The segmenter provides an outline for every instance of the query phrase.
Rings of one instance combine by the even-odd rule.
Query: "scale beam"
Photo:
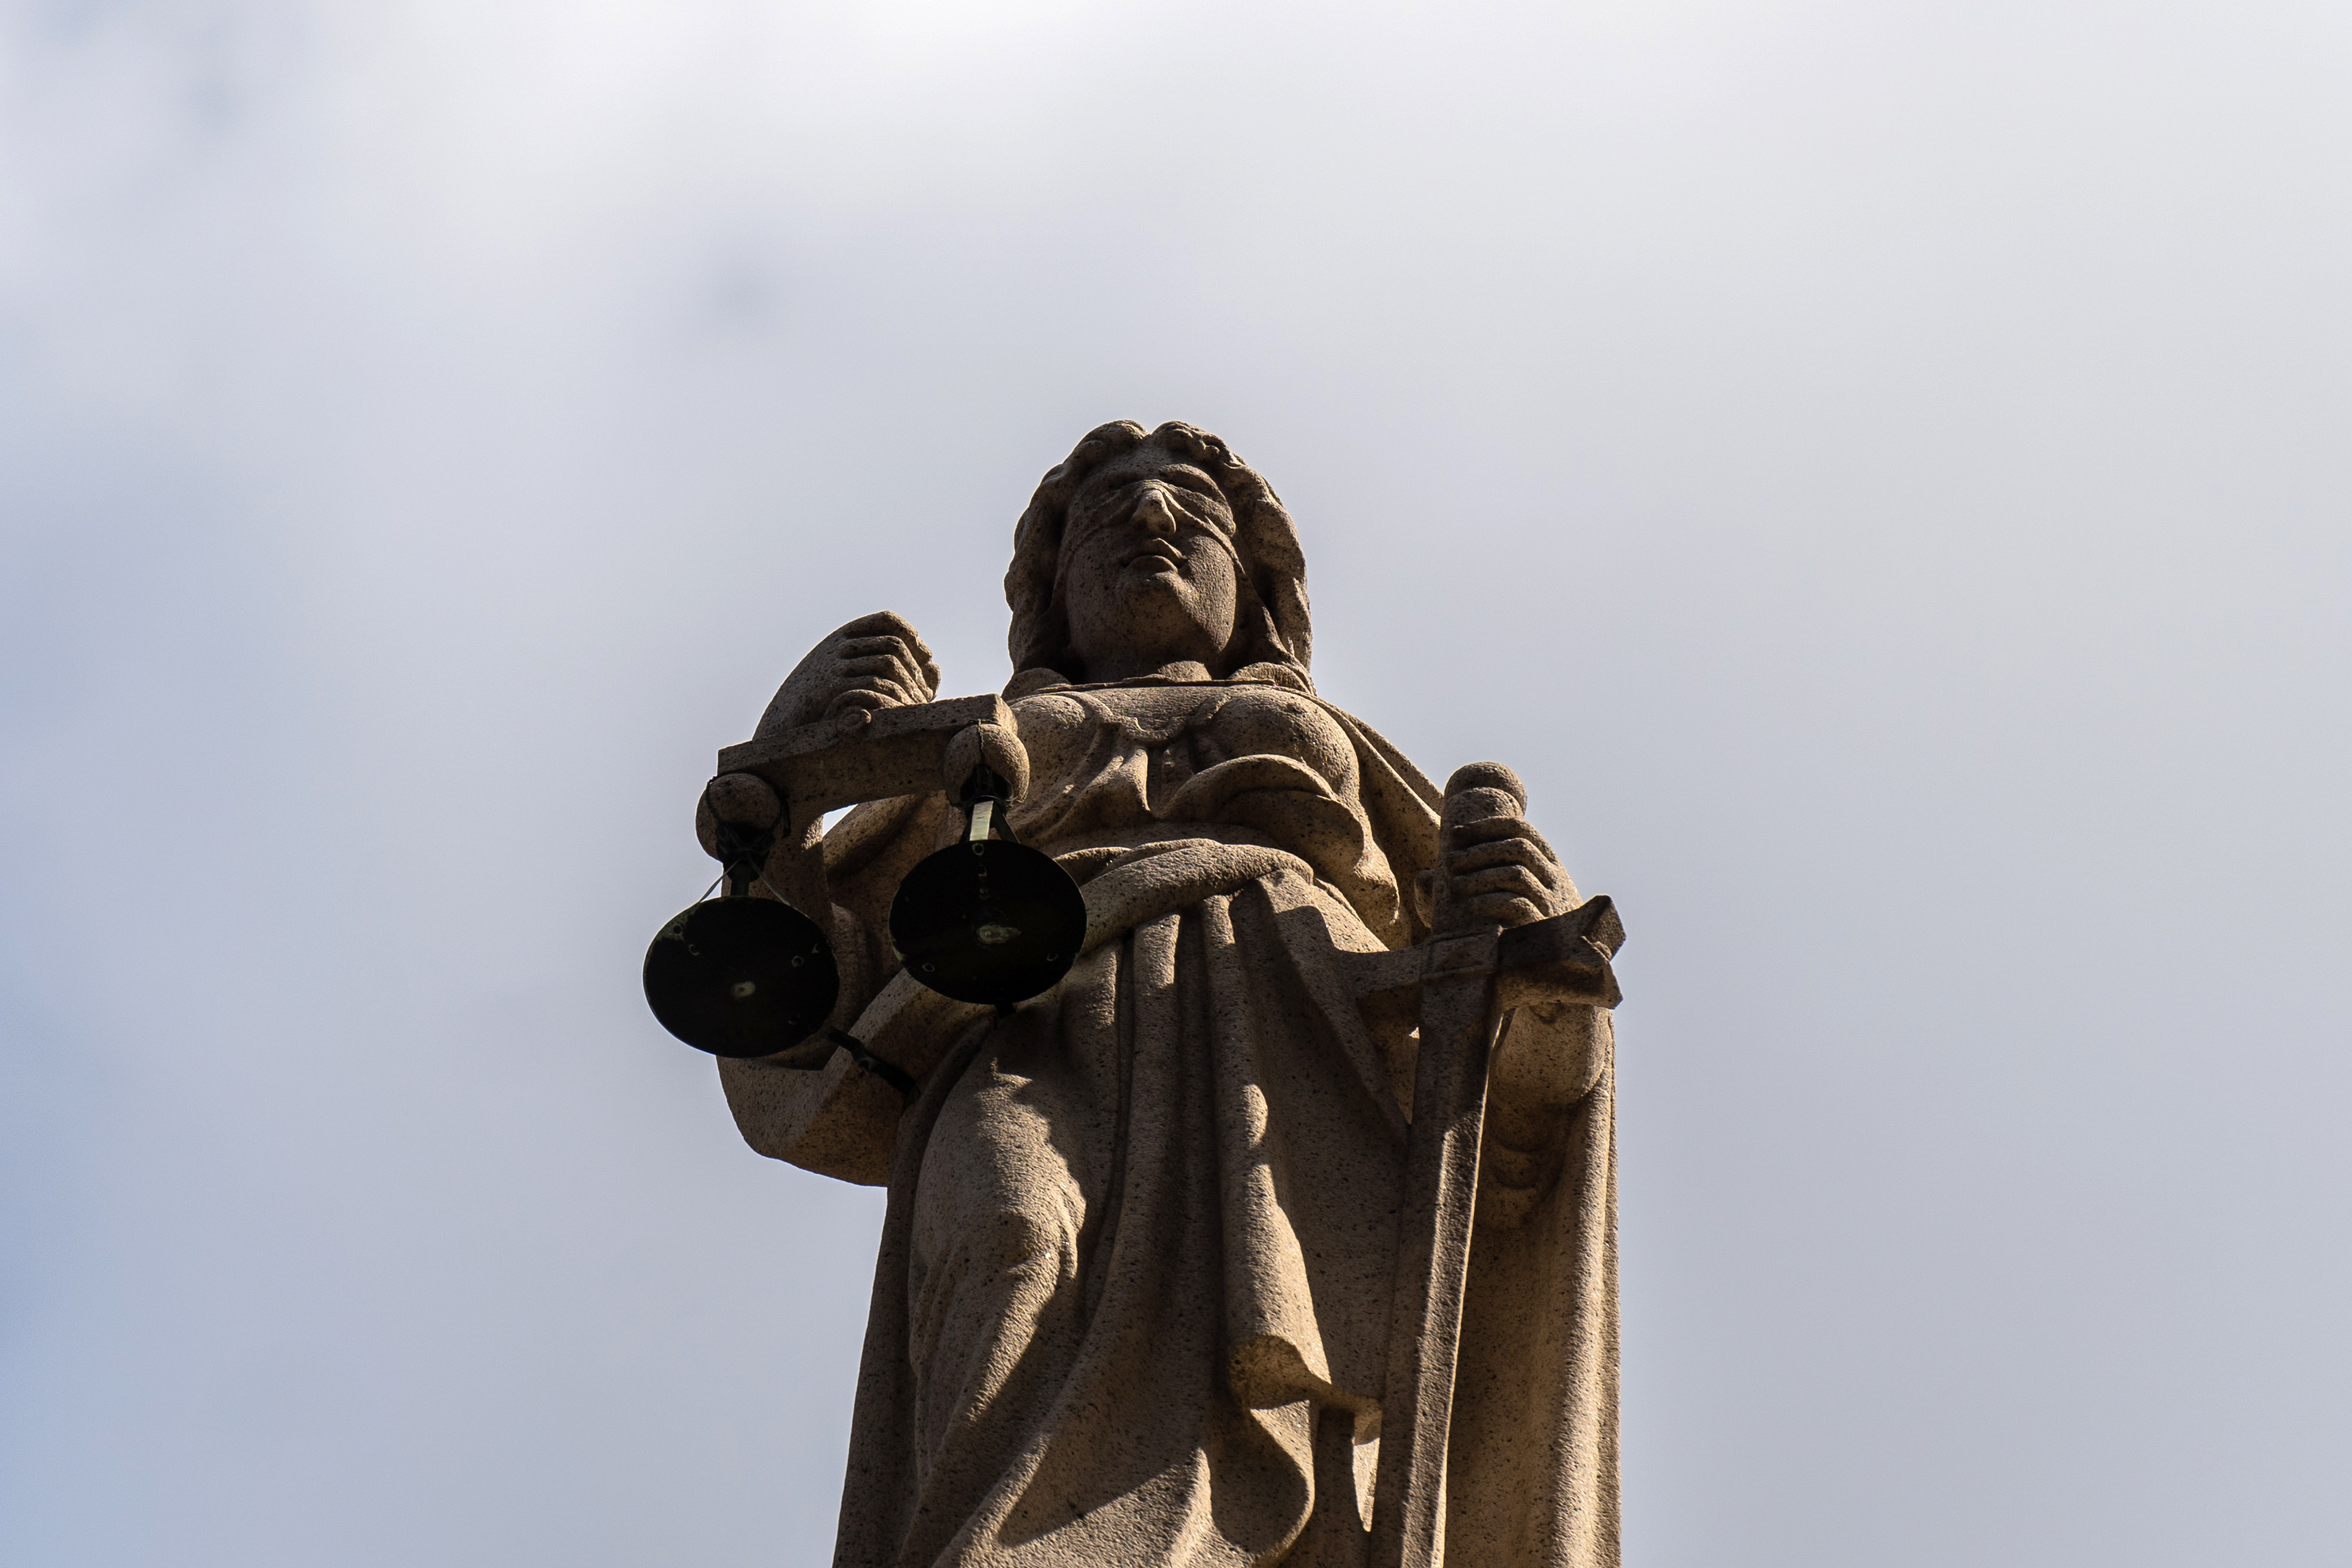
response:
[[[829,720],[723,748],[718,755],[718,773],[751,773],[768,782],[785,803],[791,833],[779,833],[786,840],[829,810],[940,788],[949,748],[958,735],[977,725],[992,725],[1010,730],[1014,724],[1008,704],[994,694],[866,711],[859,708]]]

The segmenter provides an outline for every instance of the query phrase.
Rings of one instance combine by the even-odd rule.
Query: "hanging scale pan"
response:
[[[960,1001],[1005,1006],[1036,996],[1056,984],[1074,964],[1087,925],[1083,897],[1069,875],[1046,854],[1013,841],[987,837],[999,803],[984,797],[973,803],[967,839],[926,857],[902,881],[890,910],[889,929],[894,947],[910,973],[929,988]]]
[[[839,975],[829,945],[815,923],[782,901],[742,894],[696,903],[663,926],[648,948],[643,974],[646,1000],[658,1021],[680,1040],[719,1057],[765,1057],[797,1044],[824,1023],[838,998]]]

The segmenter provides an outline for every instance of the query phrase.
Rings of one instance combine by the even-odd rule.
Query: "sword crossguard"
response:
[[[1622,998],[1611,963],[1626,936],[1612,899],[1601,894],[1559,915],[1509,929],[1489,926],[1436,938],[1406,949],[1373,953],[1337,952],[1333,956],[1354,995],[1370,1009],[1410,1004],[1429,983],[1495,977],[1497,1006],[1507,1008],[1537,1001],[1559,1000],[1612,1009]]]

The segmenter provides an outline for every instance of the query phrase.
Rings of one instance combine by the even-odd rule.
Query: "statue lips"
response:
[[[1150,575],[1182,575],[1185,563],[1181,551],[1172,540],[1155,539],[1126,555],[1121,561],[1122,570],[1135,569]]]

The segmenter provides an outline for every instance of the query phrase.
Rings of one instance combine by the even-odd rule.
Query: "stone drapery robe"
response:
[[[1435,860],[1438,790],[1368,727],[1310,696],[1270,683],[1206,682],[1047,688],[1013,704],[1033,778],[1012,824],[1081,882],[1090,919],[1084,956],[1058,988],[1006,1013],[954,1002],[893,975],[852,1030],[923,1084],[911,1106],[840,1054],[821,1071],[722,1062],[730,1105],[753,1147],[822,1173],[889,1187],[835,1556],[836,1568],[1202,1568],[1231,1563],[1360,1568],[1381,1406],[1414,1046],[1408,1019],[1368,1022],[1329,956],[1419,940],[1410,880]],[[1458,1568],[1590,1568],[1617,1563],[1612,1072],[1603,1059],[1540,1148],[1488,1147],[1482,1172],[1449,1463],[1447,1552]],[[860,807],[826,836],[826,865],[845,939],[887,956],[887,904],[903,873],[954,828],[945,799],[930,795]]]

